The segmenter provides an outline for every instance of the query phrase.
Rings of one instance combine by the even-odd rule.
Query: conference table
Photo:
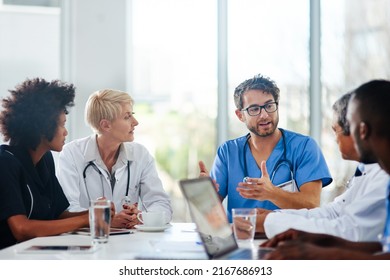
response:
[[[163,231],[154,232],[144,231],[134,229],[131,234],[114,235],[109,237],[109,242],[105,244],[98,244],[93,252],[69,251],[54,251],[32,252],[26,253],[25,249],[34,246],[82,246],[91,245],[91,237],[87,235],[72,234],[68,233],[56,236],[40,237],[25,241],[4,249],[0,251],[0,259],[7,260],[12,260],[16,259],[25,260],[33,259],[37,260],[42,259],[47,260],[52,259],[56,260],[65,259],[70,260],[75,259],[98,260],[104,259],[108,260],[145,259],[158,259],[162,256],[167,255],[177,256],[179,260],[181,255],[185,256],[193,254],[194,259],[206,259],[207,257],[194,223],[172,223],[171,226]],[[257,246],[264,240],[256,240],[252,246]]]
[[[310,262],[310,266],[306,261],[285,261],[281,262],[267,261],[208,261],[195,225],[191,223],[172,223],[170,227],[164,231],[156,232],[146,232],[135,229],[132,234],[110,236],[107,244],[102,245],[94,252],[87,253],[67,251],[36,253],[24,253],[23,250],[31,246],[48,245],[78,246],[79,245],[91,245],[91,237],[86,235],[66,234],[55,236],[35,238],[0,250],[0,268],[3,275],[13,275],[8,277],[22,278],[35,276],[41,280],[62,279],[68,279],[72,276],[76,279],[126,279],[118,273],[124,269],[155,269],[160,268],[164,271],[172,271],[177,267],[182,273],[185,269],[195,271],[202,269],[204,274],[195,276],[147,276],[125,275],[129,277],[142,277],[136,279],[195,279],[209,279],[215,275],[224,279],[252,279],[273,274],[277,275],[278,279],[299,277],[299,279],[311,279],[320,271],[323,277],[332,277],[334,270],[327,268],[339,266],[338,273],[346,272],[345,277],[352,275],[357,277],[363,273],[369,275],[374,271],[386,273],[388,261],[365,262],[363,266],[354,262],[345,262],[333,261],[330,266],[329,262]],[[177,255],[190,253],[203,258],[196,262],[192,260],[158,261],[160,256],[166,253]],[[261,271],[257,274],[232,274],[232,268],[241,268],[236,271]],[[255,239],[252,246],[255,248],[266,239]],[[151,260],[145,260],[139,256],[149,256]],[[354,269],[355,265],[360,265],[359,269]]]

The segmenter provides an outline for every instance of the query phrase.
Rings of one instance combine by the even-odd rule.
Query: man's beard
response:
[[[270,124],[271,124],[271,128],[270,129],[263,132],[262,133],[260,128],[259,130],[257,125],[255,126],[248,127],[249,131],[250,131],[257,136],[262,137],[266,137],[271,135],[274,134],[275,131],[277,127],[278,122],[277,118],[275,121],[271,121]]]

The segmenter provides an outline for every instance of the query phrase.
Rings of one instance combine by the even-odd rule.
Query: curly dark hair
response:
[[[249,90],[260,90],[270,94],[274,97],[275,102],[279,102],[279,95],[280,91],[275,82],[268,77],[259,74],[250,79],[246,80],[236,87],[234,93],[234,101],[237,109],[241,110],[243,107],[242,95]]]
[[[67,84],[57,80],[49,82],[41,78],[36,78],[32,79],[28,79],[16,86],[14,90],[9,90],[10,95],[2,100],[3,111],[0,114],[0,129],[4,137],[4,141],[10,141],[10,146],[18,145],[26,148],[35,150],[44,136],[50,142],[56,133],[59,117],[63,112],[68,113],[67,108],[74,105],[75,92],[75,88],[73,84]]]

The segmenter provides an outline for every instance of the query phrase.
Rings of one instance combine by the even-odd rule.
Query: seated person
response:
[[[390,121],[390,113],[389,109],[390,101],[390,81],[384,80],[373,80],[362,85],[353,91],[352,96],[348,104],[347,115],[347,120],[349,124],[352,137],[354,141],[354,145],[358,152],[361,162],[369,164],[377,161],[386,172],[390,175],[390,130],[388,125]],[[383,186],[387,191],[387,212],[384,229],[379,242],[354,242],[330,235],[326,234],[321,234],[309,233],[292,229],[282,233],[262,244],[263,247],[272,247],[277,246],[275,250],[266,256],[267,259],[357,259],[365,260],[374,259],[390,260],[390,181],[388,184]]]
[[[59,157],[58,178],[70,203],[69,211],[81,211],[88,208],[90,200],[100,197],[105,197],[113,201],[117,210],[112,222],[112,227],[131,228],[140,223],[136,216],[141,210],[165,211],[166,223],[171,220],[172,212],[169,196],[164,190],[156,169],[154,159],[143,145],[134,142],[134,130],[138,123],[134,116],[132,99],[127,93],[116,90],[104,89],[93,93],[88,99],[85,110],[86,121],[96,133],[85,138],[75,140],[65,145]],[[140,200],[142,205],[137,205]]]
[[[386,185],[390,178],[385,171],[381,169],[378,163],[363,164],[361,163],[358,171],[350,181],[345,192],[333,201],[322,207],[311,209],[290,210],[284,209],[273,212],[268,210],[260,210],[257,219],[257,231],[265,231],[268,239],[290,228],[318,233],[325,233],[337,236],[354,241],[377,241],[377,237],[383,230],[386,213]],[[344,95],[333,104],[333,123],[332,127],[336,136],[336,140],[343,158],[347,160],[353,160],[358,161],[359,157],[354,147],[348,124],[346,120],[346,115],[347,107],[351,94],[349,93]]]
[[[328,168],[320,148],[312,138],[290,131],[278,128],[279,115],[278,111],[279,99],[279,89],[273,81],[261,75],[257,75],[251,79],[246,80],[236,87],[234,94],[234,99],[236,107],[235,113],[240,121],[245,124],[249,131],[247,135],[226,142],[219,147],[210,174],[219,186],[219,193],[221,200],[227,198],[227,207],[229,220],[231,221],[231,208],[263,208],[267,209],[290,208],[296,209],[318,207],[320,203],[320,196],[322,188],[332,182]],[[288,191],[277,186],[288,181],[292,181],[288,187],[293,187]],[[200,163],[201,175],[208,172],[200,161]],[[250,186],[258,188],[258,192],[254,195]],[[248,183],[242,183],[245,177]]]
[[[75,230],[81,227],[89,226],[88,213],[71,213],[67,211],[69,204],[55,175],[55,167],[51,151],[61,151],[67,134],[65,127],[67,108],[73,105],[75,94],[73,85],[69,85],[56,81],[48,82],[40,78],[25,81],[10,91],[10,95],[2,100],[3,109],[0,115],[1,132],[5,141],[9,141],[9,145],[2,145],[0,149],[0,249],[4,248],[35,237],[55,235]]]

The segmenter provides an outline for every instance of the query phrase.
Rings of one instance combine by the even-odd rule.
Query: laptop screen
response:
[[[206,250],[209,257],[216,257],[237,249],[238,247],[234,237],[233,231],[227,219],[226,213],[221,203],[212,181],[209,177],[199,177],[201,178],[181,180],[179,183],[182,191],[187,201],[193,222],[197,225],[197,229],[204,244]]]

